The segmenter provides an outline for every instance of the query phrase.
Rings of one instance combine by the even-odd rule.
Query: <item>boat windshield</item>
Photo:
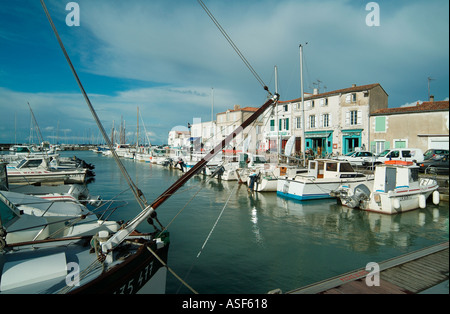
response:
[[[7,227],[10,222],[14,220],[18,217],[18,215],[12,207],[13,206],[11,202],[7,199],[4,197],[2,193],[0,193],[0,225],[4,227]]]
[[[267,163],[267,159],[266,161],[265,157],[261,156],[254,156],[254,163],[256,164],[260,164]]]
[[[25,166],[28,167],[37,167],[41,165],[42,163],[42,159],[33,159],[31,160],[23,159],[17,166],[16,168],[20,168]]]
[[[6,168],[6,164],[4,163],[0,163],[0,190],[2,190],[6,191],[9,189],[8,186],[7,173]]]
[[[350,164],[351,163],[340,163],[340,172],[354,172],[354,170]]]

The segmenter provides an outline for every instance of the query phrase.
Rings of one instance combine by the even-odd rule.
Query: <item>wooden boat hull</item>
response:
[[[133,256],[128,257],[126,261],[114,267],[90,282],[71,291],[70,294],[135,294],[139,292],[158,293],[165,294],[166,280],[166,273],[164,265],[148,250],[146,244],[141,246]],[[168,243],[161,248],[157,249],[156,246],[152,246],[152,250],[167,264],[169,245]]]

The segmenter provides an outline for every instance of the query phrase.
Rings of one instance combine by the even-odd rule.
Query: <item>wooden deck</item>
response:
[[[370,273],[363,268],[352,272],[288,292],[286,294],[413,294],[420,293],[441,283],[449,280],[449,242],[438,244],[379,263],[380,271],[380,277],[379,286],[368,286],[366,283],[366,276]]]

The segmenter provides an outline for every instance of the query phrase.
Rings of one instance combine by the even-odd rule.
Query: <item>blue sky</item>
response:
[[[79,5],[80,26],[68,26],[65,21],[67,15],[66,0],[47,0],[46,4],[81,80],[106,130],[110,130],[114,120],[116,127],[124,120],[129,141],[133,143],[136,130],[136,110],[138,105],[152,144],[166,143],[168,131],[177,126],[185,126],[196,117],[209,122],[211,115],[212,91],[214,88],[214,113],[222,112],[236,104],[259,107],[267,95],[211,21],[196,0],[130,0],[126,1],[92,0],[73,1]],[[380,83],[389,95],[389,107],[398,107],[428,99],[427,78],[432,76],[431,91],[436,100],[449,100],[449,2],[445,0],[418,1],[412,0],[378,1],[380,25],[369,27],[366,23],[368,1],[346,0],[203,0],[207,6],[270,89],[274,92],[274,65],[278,67],[279,91],[282,101],[300,97],[299,44],[309,42],[304,48],[304,77],[305,91],[310,93],[320,80],[320,91],[330,91],[357,85]],[[58,134],[60,141],[71,143],[99,141],[99,133],[54,36],[39,1],[24,0],[0,1],[0,143],[29,142],[31,120],[27,102],[31,105],[44,138],[53,143]]]

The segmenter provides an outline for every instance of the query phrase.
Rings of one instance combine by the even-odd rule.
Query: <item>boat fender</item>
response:
[[[400,209],[400,200],[398,198],[394,198],[393,203],[394,210],[395,209],[397,210]]]
[[[440,201],[440,196],[439,191],[435,190],[432,195],[433,204],[438,205]]]
[[[426,200],[425,195],[421,194],[420,196],[419,194],[419,207],[423,209],[426,207]]]

